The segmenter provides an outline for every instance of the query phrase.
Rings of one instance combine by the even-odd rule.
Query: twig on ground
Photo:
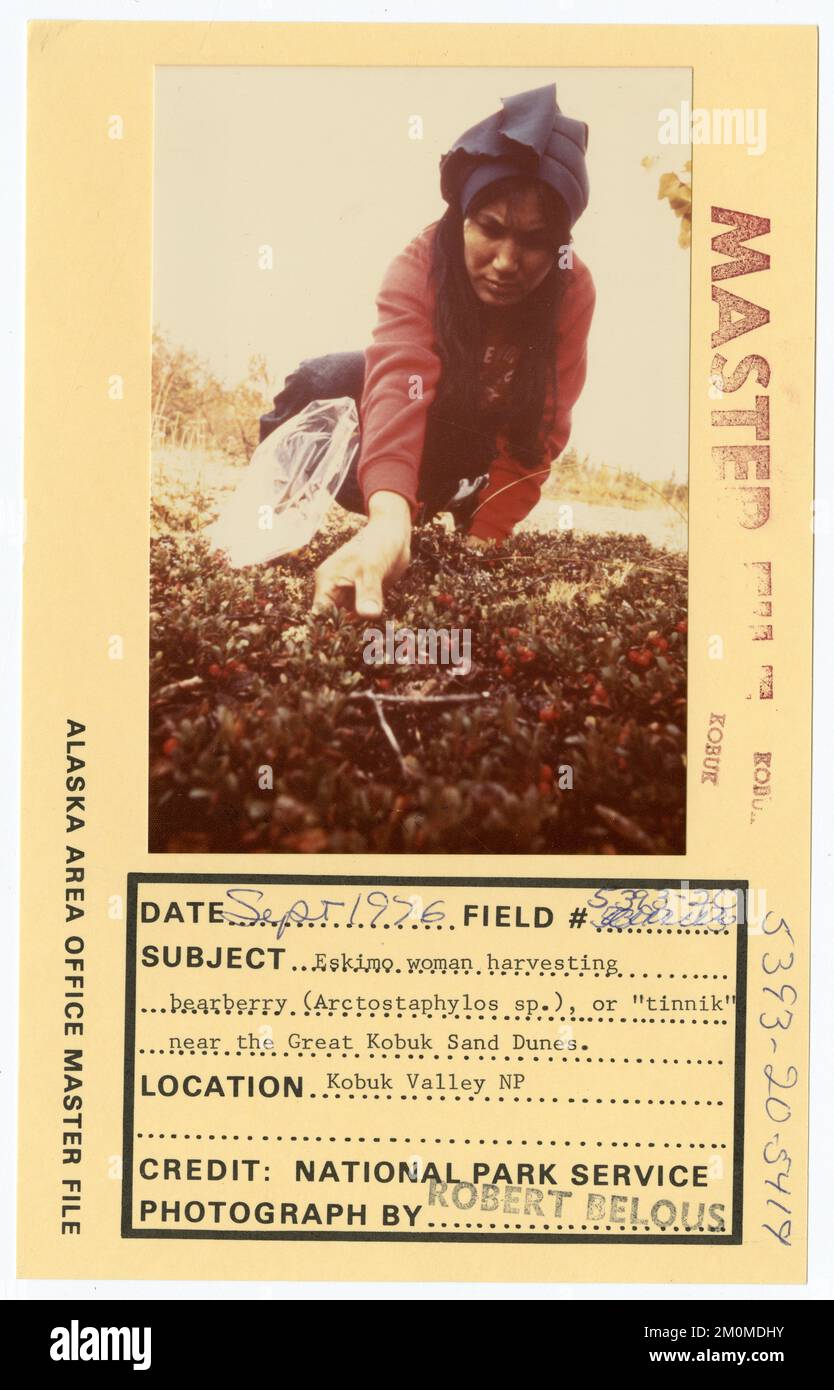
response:
[[[399,744],[382,708],[383,704],[417,707],[428,705],[444,705],[477,702],[488,697],[487,694],[460,694],[425,696],[391,695],[366,690],[351,693],[347,698],[351,700],[368,699],[373,705],[381,730],[397,759],[403,776],[410,779],[416,775],[416,770],[403,755]]]
[[[374,694],[369,694],[381,729],[390,746],[397,757],[403,777],[407,777],[411,775],[395,735],[384,715],[380,701],[380,697]]]
[[[203,677],[198,675],[166,685],[158,691],[154,697],[154,704],[166,701],[185,692],[197,690],[204,685]]]
[[[459,694],[422,696],[414,695],[399,695],[379,693],[371,691],[358,691],[350,694],[347,700],[354,700],[366,698],[376,702],[382,702],[393,704],[425,705],[432,704],[450,704],[476,702],[489,697],[489,692],[477,694]]]
[[[652,839],[638,826],[631,820],[617,811],[603,805],[598,804],[593,808],[598,817],[605,825],[630,843],[647,852],[654,852],[656,847]]]

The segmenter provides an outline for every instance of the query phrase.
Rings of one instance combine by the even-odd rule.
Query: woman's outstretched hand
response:
[[[358,615],[370,617],[382,615],[383,607],[383,587],[400,577],[410,563],[411,513],[407,500],[399,494],[377,490],[369,500],[369,518],[364,528],[326,559],[316,570],[313,611],[326,609],[329,604],[352,607]]]

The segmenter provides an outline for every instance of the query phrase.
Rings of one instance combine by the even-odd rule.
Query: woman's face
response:
[[[551,268],[557,253],[551,242],[536,192],[531,188],[515,194],[511,211],[508,197],[500,197],[483,205],[477,213],[463,220],[464,260],[472,287],[481,302],[494,307],[506,307],[518,303],[544,280]]]

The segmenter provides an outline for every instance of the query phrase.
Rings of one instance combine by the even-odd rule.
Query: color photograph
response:
[[[162,853],[683,854],[686,849],[689,354],[692,70],[687,68],[383,68],[158,66],[155,78],[148,850]]]

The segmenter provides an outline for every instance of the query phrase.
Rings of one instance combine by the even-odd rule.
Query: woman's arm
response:
[[[429,284],[432,226],[422,231],[387,267],[376,300],[378,319],[365,353],[365,376],[360,408],[361,441],[357,477],[367,506],[372,495],[379,490],[403,495],[416,515],[419,476],[429,407],[434,399],[441,372],[441,362],[434,349],[433,298]]]
[[[499,436],[499,451],[492,465],[489,482],[469,527],[469,536],[481,541],[503,540],[528,513],[539,499],[542,486],[549,476],[551,462],[561,454],[570,436],[572,409],[584,386],[587,368],[587,343],[597,294],[588,268],[575,258],[575,279],[562,305],[556,357],[556,401],[548,400],[539,441],[541,462],[538,468],[528,469],[510,455],[503,435]]]
[[[442,366],[433,348],[432,297],[427,289],[432,226],[422,231],[387,267],[376,301],[378,316],[372,342],[365,352],[365,377],[360,406],[360,449],[357,477],[369,515],[367,525],[325,561],[316,572],[314,608],[354,603],[357,614],[371,617],[382,613],[384,585],[398,579],[410,562],[411,529],[417,510],[418,485],[428,408],[434,398]]]

